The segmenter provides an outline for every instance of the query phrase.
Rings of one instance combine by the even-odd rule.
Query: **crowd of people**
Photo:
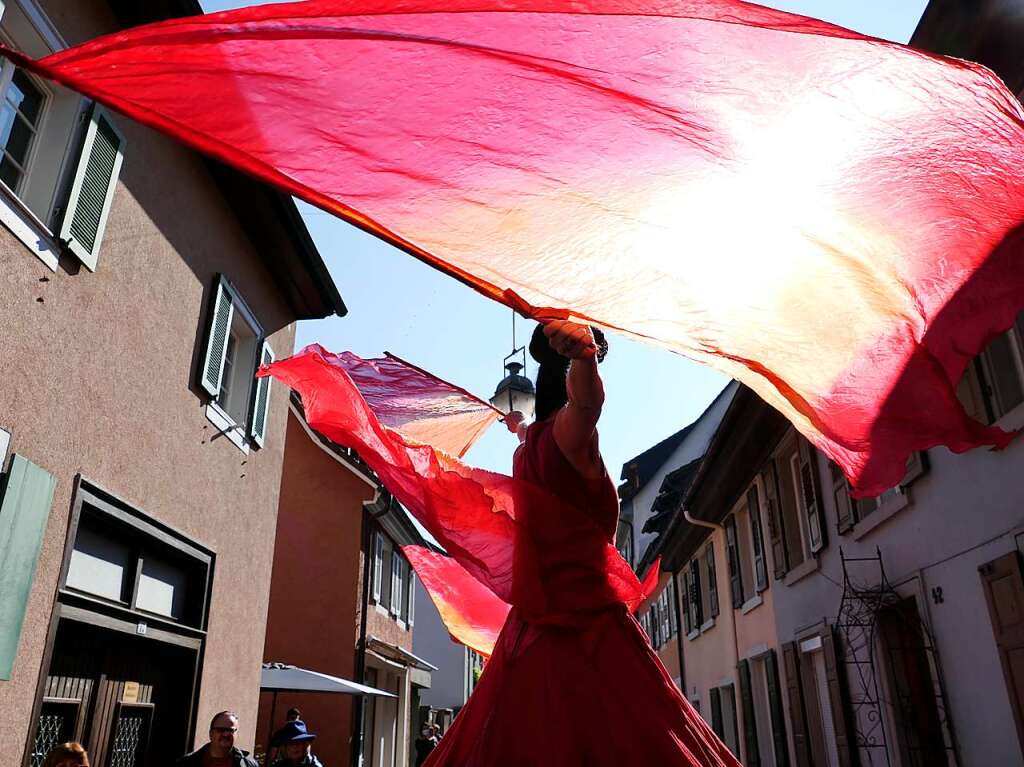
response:
[[[234,743],[239,721],[238,714],[225,710],[216,714],[210,722],[209,741],[198,749],[181,757],[176,763],[177,767],[260,767],[260,763],[248,752],[237,748]],[[323,763],[312,753],[312,745],[317,736],[309,730],[298,709],[290,708],[286,715],[286,723],[272,735],[269,752],[265,763],[266,767],[324,767]],[[88,753],[82,745],[76,742],[69,742],[53,747],[45,757],[41,767],[89,767]],[[417,758],[416,767],[420,767],[440,741],[440,729],[437,725],[426,723],[416,743]]]

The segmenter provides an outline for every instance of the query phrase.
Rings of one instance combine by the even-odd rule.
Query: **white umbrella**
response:
[[[264,663],[262,667],[261,690],[280,692],[284,691],[295,692],[312,692],[390,697],[396,697],[394,694],[338,677],[281,663]]]
[[[270,735],[273,733],[278,692],[308,692],[332,694],[362,695],[395,698],[394,694],[338,677],[282,663],[262,663],[261,690],[273,692],[270,719]],[[271,739],[268,735],[268,751]]]

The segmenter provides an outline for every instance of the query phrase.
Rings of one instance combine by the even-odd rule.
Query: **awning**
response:
[[[384,641],[370,634],[367,640],[368,648],[372,651],[402,665],[416,668],[426,671],[434,671],[439,670],[437,666],[396,645]]]
[[[422,688],[430,688],[432,681],[431,672],[438,670],[437,666],[396,645],[388,643],[370,634],[367,640],[367,648],[369,653],[385,663],[408,669],[410,683]]]
[[[277,692],[312,692],[389,697],[396,697],[391,693],[341,678],[283,663],[263,663],[262,667],[261,690]]]

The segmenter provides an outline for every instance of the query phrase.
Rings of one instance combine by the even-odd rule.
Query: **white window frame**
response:
[[[374,602],[379,604],[381,600],[383,568],[383,553],[384,545],[383,536],[379,531],[375,531],[372,549],[372,554],[373,558],[371,574],[372,580],[372,598]]]
[[[230,303],[230,311],[228,317],[228,335],[237,314],[253,334],[254,364],[252,369],[254,374],[260,363],[267,340],[261,325],[239,292],[227,277],[219,274],[212,301],[207,307],[207,333],[204,352],[201,356],[199,374],[201,379],[210,353],[212,326],[220,296],[226,294]],[[244,407],[239,409],[246,414],[241,424],[218,402],[220,395],[211,396],[205,408],[206,418],[236,447],[245,454],[249,453],[254,400],[258,395],[258,386],[251,382]],[[227,344],[225,340],[225,348],[221,356],[219,380],[221,387]],[[262,446],[262,441],[253,439],[257,446]],[[199,386],[209,395],[201,380]]]
[[[34,255],[52,272],[57,271],[62,248],[50,225],[42,220],[28,207],[26,203],[4,184],[0,183],[0,222]],[[68,48],[67,43],[36,0],[17,0],[17,5],[52,54]],[[58,175],[58,183],[52,194],[56,197],[66,182],[66,168],[70,153],[67,146],[62,168]],[[7,2],[0,0],[0,22],[2,22]],[[40,122],[40,132],[48,115],[44,112]],[[13,41],[5,39],[6,43],[12,47],[17,48]],[[47,86],[46,91],[52,95],[52,90]],[[54,197],[51,197],[51,211]]]
[[[32,127],[33,137],[22,170],[19,186],[23,186],[30,173],[38,152],[39,144],[38,138],[44,131],[49,114],[54,94],[51,86],[27,70],[20,70],[29,78],[34,86],[40,90],[43,98],[38,123]],[[12,80],[14,72],[17,68],[10,60],[4,59],[0,65],[0,99],[5,98],[6,91]],[[20,195],[20,189],[6,188],[16,196]],[[7,45],[13,45],[6,34],[1,36]],[[51,210],[56,191],[51,192]],[[7,185],[0,181],[0,185]]]
[[[389,610],[392,616],[397,618],[400,613],[400,602],[402,590],[401,579],[402,575],[401,568],[402,559],[400,549],[396,546],[392,546],[391,574],[391,578],[389,600]]]

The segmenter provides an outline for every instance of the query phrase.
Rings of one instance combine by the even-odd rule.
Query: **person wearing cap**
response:
[[[273,735],[272,742],[280,748],[285,755],[274,762],[273,767],[324,767],[319,759],[311,753],[311,744],[316,738],[315,734],[308,732],[306,724],[300,719],[288,722]]]

